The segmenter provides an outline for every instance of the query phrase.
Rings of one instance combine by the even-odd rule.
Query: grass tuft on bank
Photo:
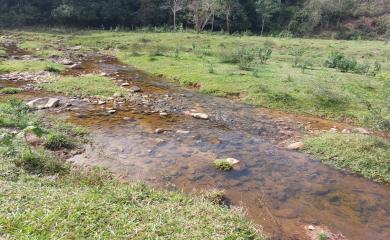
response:
[[[76,139],[85,139],[85,132],[79,128],[63,122],[57,118],[39,115],[31,110],[27,105],[18,100],[13,99],[6,102],[0,102],[0,238],[11,239],[265,239],[255,227],[245,219],[241,211],[222,207],[209,201],[202,197],[188,196],[178,192],[157,191],[141,183],[128,184],[118,181],[109,173],[100,169],[80,169],[56,158],[55,151],[80,146],[81,142]],[[41,138],[43,143],[39,144]],[[33,139],[32,134],[36,135]]]
[[[35,72],[42,71],[50,69],[54,70],[55,68],[55,72],[61,72],[65,70],[65,68],[63,65],[50,62],[46,61],[28,60],[5,60],[7,61],[0,62],[0,74],[4,73],[19,72]]]
[[[126,95],[127,91],[124,89],[114,84],[109,78],[101,76],[82,76],[78,77],[60,77],[57,79],[53,79],[53,81],[40,85],[47,90],[65,94],[65,95],[77,97],[97,96],[104,97],[110,97],[115,94]]]
[[[365,177],[370,178],[378,182],[390,182],[390,143],[387,141],[378,137],[359,134],[353,134],[331,133],[327,132],[316,136],[308,137],[305,141],[305,149],[316,157],[320,159],[326,164],[342,169],[361,174]]]

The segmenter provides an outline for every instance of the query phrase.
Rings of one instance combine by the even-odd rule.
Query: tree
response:
[[[185,9],[185,8],[187,4],[187,0],[167,0],[168,5],[173,15],[174,29],[175,32],[177,28],[176,19],[177,13]]]
[[[232,10],[233,6],[239,4],[237,0],[219,0],[220,11],[225,15],[226,25],[226,30],[229,34],[230,32],[230,17]]]
[[[204,30],[210,19],[213,15],[216,2],[215,0],[192,0],[188,7],[192,15],[193,19],[194,27],[197,32]]]
[[[257,0],[256,3],[256,9],[257,13],[261,18],[261,35],[263,35],[265,25],[266,21],[267,20],[274,14],[281,10],[281,0]]]

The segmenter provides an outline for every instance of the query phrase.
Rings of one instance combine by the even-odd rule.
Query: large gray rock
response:
[[[39,99],[35,99],[27,103],[28,106],[32,108],[41,109],[54,108],[59,106],[60,102],[61,101],[57,98],[37,98]]]

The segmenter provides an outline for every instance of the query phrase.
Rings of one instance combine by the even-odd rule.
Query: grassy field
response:
[[[182,33],[125,33],[103,32],[89,32],[68,38],[67,43],[74,45],[80,45],[91,49],[106,50],[115,54],[124,62],[155,74],[161,74],[184,85],[198,88],[203,92],[219,96],[239,96],[243,101],[264,107],[298,113],[305,113],[340,120],[351,120],[358,124],[384,130],[389,130],[390,112],[389,106],[390,86],[390,46],[384,42],[319,40],[313,39],[295,39]],[[333,51],[339,51],[348,58],[355,58],[361,68],[366,68],[367,73],[343,72],[337,69],[325,67],[325,63]],[[272,49],[271,58],[263,64],[257,59],[249,63],[245,51],[254,51],[260,49]],[[375,64],[380,64],[380,70],[373,74]]]
[[[355,173],[358,173],[377,182],[390,182],[390,143],[387,141],[377,137],[359,134],[350,134],[332,133],[328,132],[315,136],[308,137],[305,142],[305,149],[310,153],[321,160],[326,164],[333,166],[339,169],[347,169]]]
[[[182,193],[156,191],[142,184],[130,184],[121,183],[108,173],[100,169],[82,170],[67,164],[55,157],[55,150],[58,151],[75,148],[87,139],[85,130],[65,123],[57,118],[39,115],[33,112],[24,104],[16,99],[0,103],[0,130],[1,134],[0,153],[0,238],[11,239],[265,239],[252,224],[248,223],[239,209],[228,209],[212,203],[203,197],[186,196]],[[31,141],[32,133],[41,140],[34,139],[35,144],[42,140],[38,147],[33,147]]]
[[[23,32],[18,34],[23,35],[20,46],[40,56],[57,51],[58,41],[62,41],[72,46],[81,45],[83,50],[95,50],[116,55],[122,61],[152,73],[161,74],[173,81],[177,81],[184,85],[197,88],[202,92],[214,95],[238,98],[245,102],[261,106],[300,114],[304,113],[344,121],[352,121],[357,124],[385,131],[390,130],[390,108],[389,104],[390,86],[390,47],[387,42],[375,41],[350,41],[307,39],[281,38],[184,33],[113,32],[105,31],[85,31],[70,35],[59,32],[55,34],[45,33]],[[357,64],[353,70],[330,68],[325,65],[333,51],[344,54],[344,60],[356,60]],[[269,60],[262,62],[262,54],[269,49],[273,50]]]
[[[111,80],[106,77],[100,76],[82,76],[80,77],[60,77],[50,82],[41,85],[44,89],[55,92],[62,93],[68,96],[80,97],[93,96],[106,97],[110,97],[115,94],[126,95],[126,90],[114,84]]]

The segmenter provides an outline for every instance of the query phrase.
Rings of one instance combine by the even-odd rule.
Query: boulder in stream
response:
[[[60,102],[61,101],[57,98],[37,98],[39,99],[35,99],[27,103],[28,106],[32,108],[41,109],[54,108],[59,106]]]

